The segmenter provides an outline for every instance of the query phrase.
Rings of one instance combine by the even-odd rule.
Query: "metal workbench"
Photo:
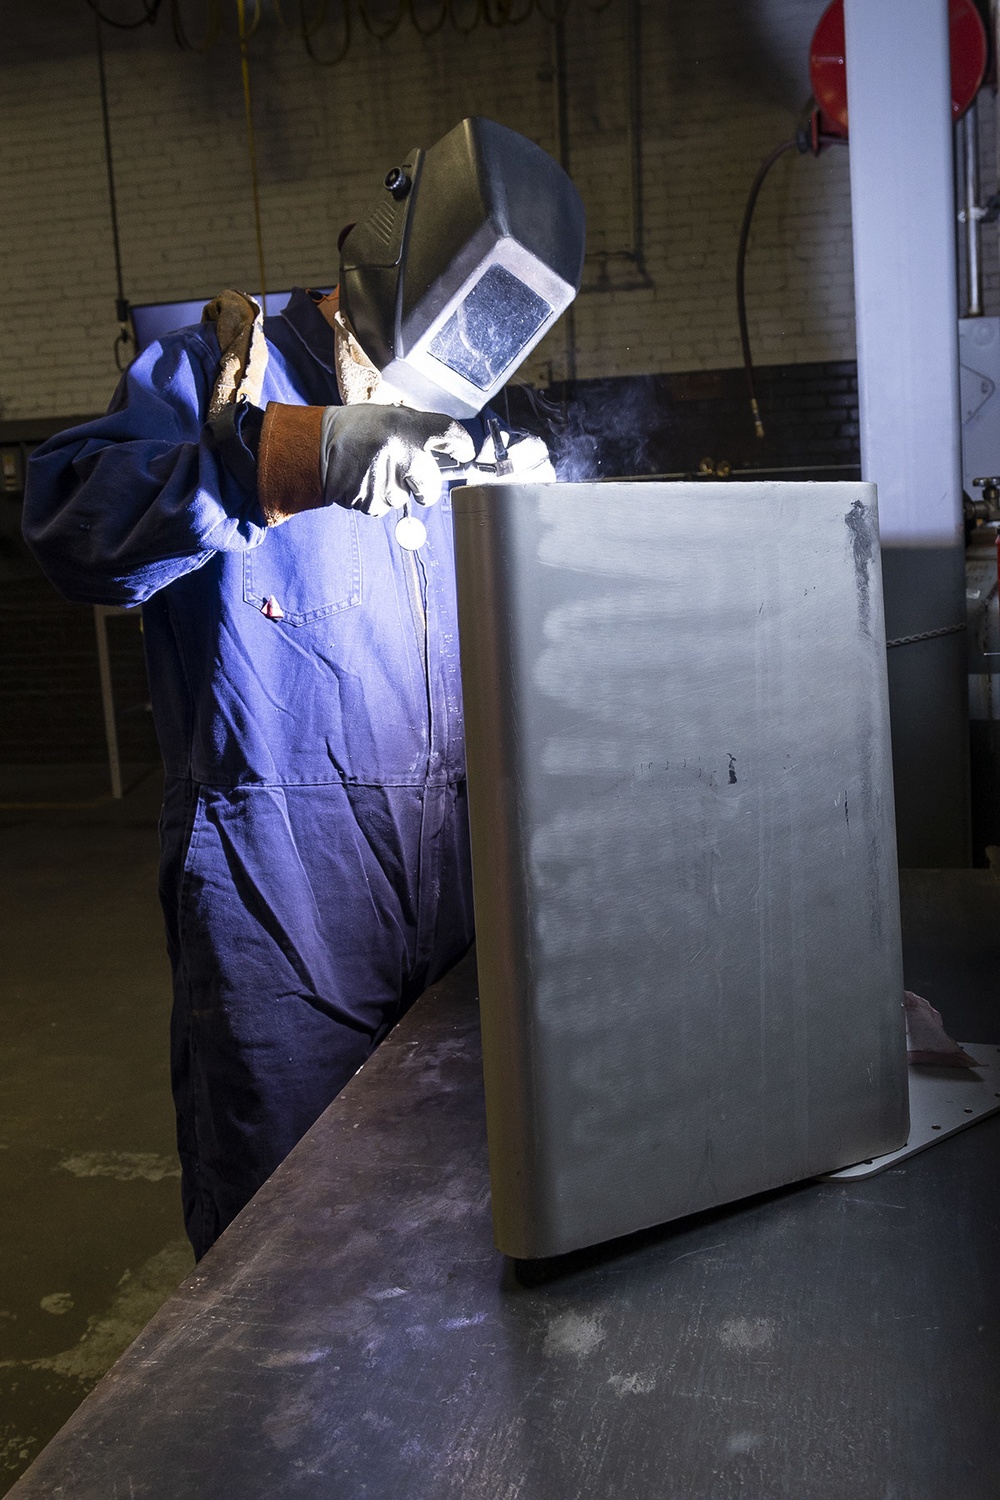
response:
[[[73,1500],[525,1500],[771,1500],[995,1500],[1000,1491],[1000,1115],[869,1181],[804,1183],[546,1264],[507,1261],[492,1248],[473,962],[467,960],[418,1004],[24,1476],[10,1497]],[[1000,887],[986,871],[914,875],[904,881],[908,984],[931,994],[960,1036],[1000,1041],[997,995]]]

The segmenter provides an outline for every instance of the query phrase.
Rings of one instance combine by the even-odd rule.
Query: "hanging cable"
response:
[[[780,144],[762,162],[753,181],[745,208],[740,234],[737,258],[736,284],[737,306],[744,365],[755,432],[758,439],[764,439],[765,432],[761,418],[755,388],[755,379],[747,320],[745,293],[745,265],[747,248],[754,210],[763,184],[770,170],[785,152],[791,149],[804,149],[797,136]]]
[[[306,19],[306,0],[299,0],[300,27],[304,47],[311,60],[321,66],[328,67],[335,67],[347,57],[351,41],[351,14],[349,0],[341,0],[342,12],[343,42],[340,48],[330,57],[326,58],[318,56],[313,47],[313,38],[326,22],[327,0],[320,0],[319,19],[310,25]]]
[[[109,203],[117,286],[116,313],[119,323],[119,332],[114,345],[114,355],[117,368],[122,372],[127,367],[128,359],[122,364],[122,356],[134,341],[130,325],[130,307],[124,291],[110,127],[102,27],[102,18],[94,7],[98,65]]]
[[[265,316],[267,315],[267,287],[261,221],[256,148],[253,120],[248,56],[245,0],[237,0],[237,6],[243,90],[247,128],[248,150],[249,157],[261,300]],[[256,0],[258,19],[262,0]]]
[[[294,23],[287,21],[284,15],[282,7],[282,0],[272,0],[272,5],[276,16],[279,23],[284,30],[291,35],[294,35],[296,29]]]
[[[380,41],[386,40],[398,29],[405,17],[407,10],[407,0],[398,0],[396,7],[395,14],[385,19],[377,19],[370,14],[366,0],[358,0],[358,7],[362,22],[366,30],[376,39]]]
[[[482,17],[484,0],[476,0],[472,12],[472,18],[470,24],[463,24],[456,9],[456,0],[449,0],[449,17],[453,28],[462,36],[469,36],[476,30]]]
[[[269,0],[279,26],[289,34],[299,34],[309,59],[323,67],[335,67],[348,57],[356,13],[361,26],[374,38],[383,43],[396,33],[407,19],[420,38],[427,39],[449,26],[461,36],[469,36],[482,24],[497,30],[520,25],[537,15],[553,26],[567,20],[574,0],[381,0],[341,0],[334,10],[329,0]],[[177,44],[185,51],[207,54],[228,31],[226,0],[201,0],[204,27],[201,40],[192,40],[181,13],[184,0],[167,0],[171,26]],[[154,23],[165,0],[139,0],[144,12],[138,19],[121,23],[99,11],[100,0],[86,0],[91,9],[108,24],[127,29]],[[333,14],[339,21],[339,39],[331,56],[320,56],[314,43]],[[245,39],[255,35],[264,15],[264,0],[256,0],[252,21],[248,23],[244,14],[242,29]],[[608,12],[616,0],[575,0],[578,5],[593,16]],[[187,0],[189,10],[194,7],[194,0]],[[293,19],[293,6],[298,12],[297,20]]]
[[[497,6],[497,14],[495,19],[490,10],[490,0],[485,0],[484,13],[487,24],[498,29],[508,26],[519,25],[530,18],[535,9],[535,0],[526,0],[524,7],[519,13],[515,11],[513,0],[496,0]]]
[[[411,22],[420,37],[427,39],[443,28],[448,19],[449,11],[448,0],[440,0],[440,8],[437,18],[429,25],[425,26],[418,20],[416,0],[409,0],[409,12]]]
[[[315,50],[314,40],[326,25],[330,0],[314,0],[315,11],[307,17],[308,0],[298,0],[300,34],[307,54],[317,65],[335,67],[348,56],[352,35],[352,13],[355,3],[361,24],[368,33],[382,42],[397,32],[406,18],[421,38],[429,38],[449,24],[459,35],[469,36],[482,24],[497,29],[520,25],[536,14],[554,26],[567,18],[573,0],[549,0],[550,10],[544,0],[463,0],[447,0],[436,0],[440,7],[428,22],[422,19],[421,5],[430,5],[432,0],[396,0],[394,9],[380,17],[373,12],[372,0],[340,0],[341,42],[332,56],[320,57]],[[616,0],[586,0],[585,9],[595,16],[607,12]],[[287,31],[292,29],[283,12],[283,0],[271,0],[278,20]]]
[[[260,25],[263,13],[263,0],[254,0],[253,18],[245,23],[245,33],[248,42],[255,35]],[[226,36],[232,34],[227,17],[228,13],[224,4],[220,14],[220,30]],[[236,33],[239,34],[238,11]]]
[[[87,4],[98,19],[106,24],[115,28],[125,30],[134,29],[143,25],[155,23],[162,0],[142,0],[143,14],[135,20],[127,21],[121,21],[103,14],[95,0],[87,0]]]
[[[762,162],[753,181],[744,211],[738,246],[736,272],[736,296],[743,360],[755,433],[758,439],[764,439],[765,432],[756,395],[754,371],[747,320],[745,290],[745,263],[754,210],[762,187],[771,168],[790,149],[796,149],[802,154],[820,155],[825,148],[832,145],[847,145],[847,138],[819,133],[819,116],[814,112],[810,130],[800,126],[794,137],[780,144]]]
[[[183,50],[199,53],[206,53],[216,44],[222,29],[222,18],[220,0],[206,0],[206,24],[204,40],[200,43],[192,42],[184,27],[180,6],[180,0],[170,0],[171,23],[175,39]]]

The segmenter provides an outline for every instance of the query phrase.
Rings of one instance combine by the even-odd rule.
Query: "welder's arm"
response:
[[[294,406],[271,402],[264,416],[258,447],[257,486],[262,510],[269,525],[279,524],[301,511],[335,504],[377,517],[412,500],[427,506],[439,500],[442,489],[441,463],[450,467],[467,464],[476,456],[474,442],[464,427],[449,417],[371,403],[322,407]]]
[[[84,602],[124,606],[140,603],[165,585],[205,564],[215,552],[250,549],[266,537],[266,522],[257,499],[252,441],[243,429],[261,415],[248,407],[231,414],[225,443],[204,417],[216,375],[219,354],[213,340],[191,333],[148,346],[124,375],[107,416],[57,434],[39,447],[29,461],[24,512],[24,535],[47,575],[66,596]]]

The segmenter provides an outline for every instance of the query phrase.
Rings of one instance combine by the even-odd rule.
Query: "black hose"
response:
[[[784,153],[793,148],[804,154],[809,153],[817,157],[828,145],[848,145],[846,136],[813,133],[812,138],[803,127],[793,138],[779,144],[761,163],[750,189],[741,226],[737,258],[736,283],[737,306],[744,366],[756,437],[763,440],[765,434],[756,395],[754,370],[747,323],[745,289],[745,265],[749,236],[755,207],[763,184],[771,168]]]
[[[121,21],[103,14],[95,0],[87,0],[87,4],[97,17],[106,24],[117,29],[130,30],[146,24],[151,25],[155,23],[162,0],[143,0],[143,14],[136,19],[129,21]]]
[[[128,365],[122,363],[122,357],[132,339],[129,325],[130,309],[124,290],[112,148],[102,27],[103,18],[95,8],[96,39],[109,203],[117,287],[116,311],[119,322],[119,334],[115,342],[114,351],[115,363],[122,372]]]
[[[784,153],[793,148],[800,149],[800,142],[796,136],[778,145],[764,160],[759,167],[750,190],[745,208],[740,234],[737,258],[736,283],[737,306],[743,358],[751,409],[756,436],[762,440],[765,435],[756,395],[754,373],[746,310],[745,285],[745,265],[747,248],[754,210],[763,184],[770,169]]]

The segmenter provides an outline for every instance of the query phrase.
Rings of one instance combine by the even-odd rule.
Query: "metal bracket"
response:
[[[977,1068],[947,1068],[910,1065],[909,1070],[910,1133],[906,1144],[897,1150],[822,1176],[825,1181],[866,1179],[873,1176],[1000,1110],[1000,1046],[970,1043],[959,1044],[978,1062]]]

